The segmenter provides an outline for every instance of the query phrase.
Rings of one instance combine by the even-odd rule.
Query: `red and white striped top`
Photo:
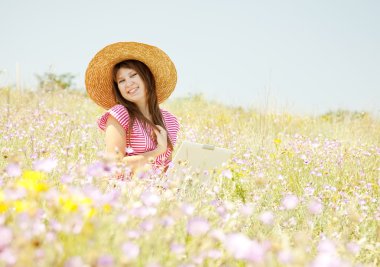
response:
[[[142,124],[139,120],[135,120],[130,137],[130,145],[126,139],[126,145],[133,149],[126,148],[126,156],[131,156],[154,150],[158,146],[152,139],[144,130]],[[108,117],[111,115],[120,123],[123,128],[127,131],[129,130],[129,123],[130,119],[128,111],[123,105],[119,104],[114,106],[98,119],[98,125],[101,130],[105,130]],[[177,140],[177,134],[179,130],[179,124],[177,118],[172,114],[166,110],[160,109],[167,132],[170,140],[174,146]],[[171,162],[170,157],[172,150],[168,148],[166,152],[157,157],[153,165],[153,169],[156,169],[160,167],[166,167]],[[153,130],[149,127],[148,132]],[[128,140],[128,135],[126,137]]]

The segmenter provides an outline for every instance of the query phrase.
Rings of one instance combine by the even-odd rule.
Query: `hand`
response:
[[[158,129],[159,130],[154,129],[154,131],[156,135],[157,143],[157,149],[160,154],[164,154],[167,149],[167,134],[166,130],[162,127],[158,125],[156,125]]]

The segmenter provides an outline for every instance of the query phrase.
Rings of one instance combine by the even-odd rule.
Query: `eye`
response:
[[[119,81],[118,80],[118,84],[120,84],[126,80],[123,79]]]
[[[131,78],[137,75],[137,73],[135,73],[130,76]]]

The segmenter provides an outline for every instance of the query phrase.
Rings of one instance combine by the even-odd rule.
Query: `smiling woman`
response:
[[[149,163],[154,170],[166,171],[171,160],[172,149],[177,139],[177,134],[179,130],[179,124],[177,118],[169,112],[160,108],[159,104],[168,98],[174,89],[176,82],[176,71],[174,65],[170,59],[162,50],[146,44],[130,42],[122,42],[109,45],[96,54],[88,66],[86,73],[86,86],[89,96],[99,105],[109,110],[97,121],[99,126],[105,133],[106,152],[123,161],[133,172]]]

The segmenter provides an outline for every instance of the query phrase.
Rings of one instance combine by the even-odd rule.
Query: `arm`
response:
[[[148,163],[149,163],[151,158],[156,159],[160,154],[165,153],[167,147],[166,140],[166,132],[161,127],[159,132],[155,130],[157,137],[158,145],[156,149],[151,151],[146,152],[138,155],[132,156],[125,156],[126,138],[126,131],[114,117],[110,115],[107,121],[105,133],[106,151],[109,154],[126,163],[129,168],[130,166],[133,172],[138,168],[143,166]]]

